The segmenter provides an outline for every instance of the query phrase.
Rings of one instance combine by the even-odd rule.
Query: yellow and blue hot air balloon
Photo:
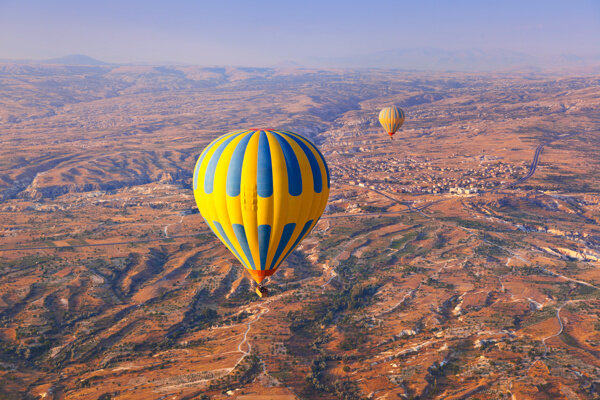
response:
[[[214,233],[238,259],[259,285],[268,276],[272,275],[286,258],[309,233],[313,229],[324,210],[328,199],[330,186],[328,168],[324,158],[315,145],[297,133],[267,129],[255,130],[241,130],[228,133],[211,142],[200,156],[194,169],[193,186],[195,199],[201,214]]]
[[[393,136],[403,123],[405,119],[405,115],[402,109],[395,106],[386,107],[381,110],[379,114],[379,120],[381,124],[386,131],[390,136],[391,139]]]

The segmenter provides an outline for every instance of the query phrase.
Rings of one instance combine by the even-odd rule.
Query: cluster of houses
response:
[[[385,191],[399,193],[435,194],[440,193],[448,193],[460,195],[467,195],[494,188],[515,180],[527,173],[527,165],[513,165],[500,162],[488,163],[476,168],[467,169],[434,165],[427,161],[410,159],[404,160],[385,160],[363,159],[351,163],[339,164],[332,168],[332,180],[341,182],[356,186]]]

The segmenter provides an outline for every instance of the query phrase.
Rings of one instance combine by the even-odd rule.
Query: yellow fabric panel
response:
[[[198,187],[194,192],[194,197],[201,215],[219,239],[235,256],[235,250],[240,254],[240,249],[236,246],[235,235],[232,236],[231,229],[225,229],[231,225],[224,223],[219,217],[219,213],[224,211],[218,208],[214,198],[215,191],[211,194],[205,194],[203,180],[201,178]],[[206,169],[212,156],[222,143],[229,138],[239,133],[244,132],[243,130],[238,130],[222,136],[213,141],[201,155],[198,159],[198,163],[202,160],[199,171],[198,176],[203,177],[206,173]],[[228,236],[234,248],[230,247],[225,239],[220,234],[213,223],[213,221],[218,221]],[[243,263],[248,261],[239,259]]]
[[[208,195],[211,199],[215,210],[215,220],[220,223],[225,233],[236,249],[243,262],[250,267],[251,263],[246,256],[240,244],[236,238],[232,225],[240,221],[231,220],[230,215],[234,217],[237,216],[235,212],[230,213],[229,207],[233,209],[240,208],[240,200],[238,195],[229,205],[229,198],[226,194],[226,186],[228,166],[230,162],[232,154],[240,140],[242,139],[242,134],[227,145],[220,157],[215,172],[213,193]]]
[[[213,204],[207,197],[204,192],[203,179],[199,179],[198,188],[194,190],[194,196],[200,212],[204,219],[211,222],[215,219],[215,212]],[[197,162],[198,163],[204,161],[199,167],[198,177],[203,177],[206,172],[207,162],[215,152],[219,145],[229,137],[240,132],[236,131],[222,136],[210,143],[202,153]]]
[[[229,215],[229,210],[224,198],[225,193],[224,189],[226,174],[226,169],[222,166],[227,166],[232,152],[235,147],[231,143],[238,143],[243,134],[231,142],[225,149],[219,160],[215,174],[213,193],[209,194],[205,193],[203,179],[199,179],[202,182],[194,192],[195,199],[201,214],[216,235],[235,256],[236,251],[241,257],[240,262],[246,265],[250,265],[237,241],[230,222]],[[199,173],[199,177],[205,177],[207,167],[212,156],[222,143],[230,137],[245,131],[241,130],[225,135],[215,140],[215,144],[206,154],[200,167]],[[221,236],[212,221],[216,221],[220,223],[234,249],[227,245],[227,240]],[[217,195],[221,192],[222,196]]]

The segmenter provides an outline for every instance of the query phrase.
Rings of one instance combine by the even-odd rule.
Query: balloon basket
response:
[[[257,286],[255,290],[256,294],[260,297],[263,298],[268,296],[268,290],[266,287],[262,286]]]

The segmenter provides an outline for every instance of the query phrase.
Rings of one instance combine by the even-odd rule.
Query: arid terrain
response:
[[[311,399],[600,399],[600,76],[587,73],[427,73],[386,70],[337,70],[121,66],[0,65],[0,399],[226,399],[266,400]],[[316,228],[268,282],[272,295],[264,300],[255,295],[248,275],[205,225],[195,207],[191,187],[192,170],[197,157],[211,140],[232,129],[262,127],[287,129],[307,136],[319,145],[332,171],[331,195],[326,212]],[[392,141],[377,124],[378,109],[392,103],[405,109],[406,122]]]

